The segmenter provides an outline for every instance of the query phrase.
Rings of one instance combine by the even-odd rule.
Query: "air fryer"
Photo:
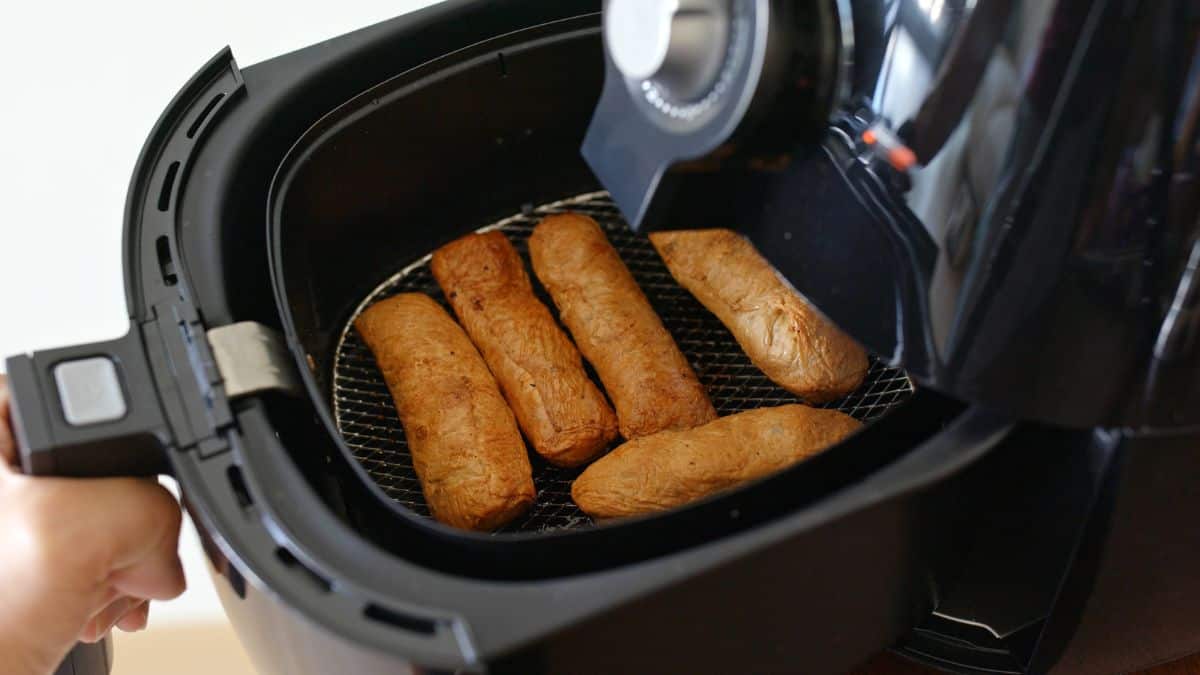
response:
[[[863,130],[887,131],[867,99],[848,111],[834,87],[804,102],[794,128],[763,112],[756,141],[670,167],[658,205],[639,214],[611,174],[623,155],[602,166],[579,152],[592,127],[614,123],[602,100],[617,77],[602,36],[599,1],[478,0],[449,2],[243,69],[223,50],[183,88],[152,132],[133,176],[127,207],[125,254],[131,333],[119,340],[9,359],[22,466],[31,473],[81,476],[170,474],[177,478],[213,565],[215,585],[247,651],[263,673],[522,672],[840,672],[891,646],[912,658],[957,672],[1114,672],[1200,648],[1200,621],[1179,608],[1199,594],[1200,543],[1186,531],[1195,466],[1194,353],[1189,345],[1156,365],[1160,398],[1176,401],[1167,423],[1039,414],[963,387],[957,366],[932,368],[928,353],[880,340],[882,324],[903,342],[920,325],[922,288],[910,271],[983,243],[970,229],[988,205],[956,206],[955,239],[930,240],[907,268],[880,254],[874,218],[884,213],[902,230],[922,223],[904,202],[916,191],[946,192],[935,182],[856,155]],[[572,472],[534,463],[539,501],[527,516],[492,535],[456,531],[429,519],[390,399],[351,322],[372,301],[409,289],[439,295],[426,266],[429,252],[469,231],[499,227],[519,248],[539,216],[564,210],[585,211],[601,222],[723,414],[792,400],[753,369],[723,326],[672,281],[638,227],[722,224],[745,229],[790,281],[875,353],[864,387],[832,405],[869,423],[860,434],[778,475],[659,516],[593,524],[568,499]],[[815,33],[869,65],[872,31],[891,40],[933,3],[961,22],[996,3],[796,2],[795,25]],[[1195,212],[1181,209],[1154,250],[1169,269],[1154,299],[1180,294],[1185,326],[1194,264],[1185,262]],[[1195,20],[1179,2],[1132,9],[1094,2],[1084,18],[1100,26],[1124,16],[1136,36],[1164,29],[1165,15]],[[1106,364],[1082,357],[1052,372],[1070,393],[1102,377]],[[1130,649],[1151,615],[1167,628],[1151,651]],[[1007,39],[1039,41],[1013,18],[992,16]],[[661,146],[625,146],[628,167],[640,165]],[[1177,90],[1154,109],[1173,113],[1190,100]],[[101,391],[101,405],[78,407],[80,390]],[[1037,359],[1013,360],[1017,382]],[[757,13],[781,3],[734,2]],[[847,310],[847,298],[888,290]],[[1184,44],[1153,52],[1168,62]],[[958,158],[974,157],[960,131]],[[854,17],[853,32],[831,30]]]

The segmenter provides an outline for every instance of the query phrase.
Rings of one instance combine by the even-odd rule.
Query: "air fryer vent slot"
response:
[[[157,204],[159,211],[166,212],[170,208],[172,193],[180,166],[180,161],[175,161],[170,164],[163,179]]]
[[[232,464],[227,471],[228,479],[240,506],[244,509],[253,505],[254,501],[250,494],[240,467]]]
[[[187,138],[193,138],[216,107],[222,101],[226,94],[222,92],[212,97],[195,119],[189,127],[186,133]]]
[[[169,238],[165,235],[160,235],[155,242],[156,253],[162,279],[167,286],[175,286],[178,282],[178,277],[170,248],[170,243]]]
[[[294,556],[292,552],[285,548],[280,547],[276,549],[276,556],[287,567],[301,571],[312,583],[325,592],[332,591],[332,584],[328,579],[314,571]]]
[[[368,604],[364,610],[364,615],[369,619],[411,632],[427,635],[432,635],[436,633],[437,625],[434,621],[389,609],[373,604]]]
[[[631,231],[606,193],[591,193],[534,208],[480,229],[504,231],[524,258],[528,260],[526,239],[543,216],[564,211],[584,212],[599,222],[695,370],[721,416],[754,408],[799,402],[797,398],[769,381],[749,360],[727,329],[686,291],[675,282],[646,237]],[[353,319],[372,303],[401,292],[424,292],[448,308],[429,268],[428,255],[402,268],[367,297],[348,320],[336,347],[333,370],[333,405],[337,426],[358,462],[389,497],[417,514],[429,515],[393,402],[372,356],[353,327]],[[570,487],[579,470],[557,468],[531,454],[538,497],[530,512],[505,528],[506,532],[537,532],[590,526],[592,521],[570,500]],[[878,418],[910,397],[913,387],[905,373],[873,359],[865,381],[855,393],[825,406],[841,410],[867,423]],[[554,313],[553,304],[531,273],[536,292]]]

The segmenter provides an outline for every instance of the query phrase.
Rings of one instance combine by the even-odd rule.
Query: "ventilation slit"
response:
[[[299,570],[318,587],[325,592],[331,591],[332,585],[330,581],[317,573],[299,560],[286,548],[280,547],[276,549],[276,554],[279,560],[289,568]]]
[[[233,465],[228,468],[227,473],[228,478],[239,504],[242,508],[246,508],[250,506],[254,503],[246,485],[240,466]]]
[[[374,604],[368,604],[364,611],[365,616],[373,620],[391,625],[409,631],[429,635],[433,635],[436,631],[436,623],[428,619],[414,616],[378,606]]]
[[[162,184],[158,201],[158,209],[163,212],[167,211],[170,205],[172,192],[180,164],[177,160],[171,164],[168,168]]]
[[[156,245],[157,257],[163,282],[168,286],[175,286],[178,282],[178,278],[170,249],[169,238],[165,235],[161,235],[156,240]]]
[[[193,138],[205,121],[225,96],[223,92],[215,95],[201,111],[197,117],[188,128],[186,135],[189,139]]]

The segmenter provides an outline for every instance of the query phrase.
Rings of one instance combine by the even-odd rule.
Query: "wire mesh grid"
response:
[[[587,214],[600,224],[696,372],[721,416],[750,409],[798,402],[797,398],[771,382],[753,365],[726,328],[675,281],[645,236],[632,233],[605,192],[587,194],[526,210],[482,230],[501,229],[527,261],[527,239],[536,223],[545,215],[570,211]],[[372,303],[402,292],[425,292],[452,313],[431,273],[428,254],[392,276],[366,297],[348,321],[337,344],[333,368],[333,407],[338,428],[358,462],[390,498],[422,516],[430,516],[414,469],[404,433],[390,395],[371,354],[352,325],[355,318]],[[537,501],[527,513],[503,529],[508,532],[531,532],[580,527],[592,523],[570,499],[570,485],[581,470],[553,467],[531,452]],[[876,419],[906,399],[914,389],[902,370],[889,367],[872,358],[868,373],[860,388],[845,398],[821,406],[840,410],[866,423]],[[554,313],[554,305],[531,273],[537,293]]]

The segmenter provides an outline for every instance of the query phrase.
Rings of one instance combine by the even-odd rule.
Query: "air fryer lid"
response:
[[[607,39],[605,86],[583,148],[590,165],[634,224],[652,228],[735,227],[749,236],[787,278],[835,322],[876,354],[903,367],[924,385],[1021,416],[1070,426],[1117,425],[1178,426],[1200,422],[1195,269],[1188,263],[1198,233],[1195,134],[1196,95],[1187,89],[1196,21],[1179,20],[1174,3],[1150,3],[1126,13],[1121,3],[1021,2],[934,3],[936,13],[905,2],[891,15],[892,4],[865,0],[797,3],[738,0],[726,4],[732,14],[724,73],[706,94],[674,101],[667,78],[623,73],[612,51],[630,49],[628,36]]]

